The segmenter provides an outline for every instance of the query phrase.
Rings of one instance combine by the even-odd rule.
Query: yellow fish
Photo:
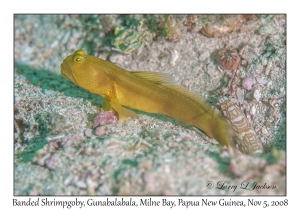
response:
[[[152,113],[159,113],[179,120],[192,125],[206,133],[206,135],[215,139],[223,145],[231,147],[232,128],[225,118],[220,115],[218,111],[205,102],[201,97],[180,86],[174,84],[170,75],[156,72],[132,71],[128,71],[112,63],[93,56],[86,55],[84,51],[80,49],[66,57],[61,65],[61,74],[67,79],[92,93],[100,95],[104,98],[103,109],[108,110],[114,109],[118,113],[120,120],[124,120],[137,117],[136,113],[124,107],[127,107]]]

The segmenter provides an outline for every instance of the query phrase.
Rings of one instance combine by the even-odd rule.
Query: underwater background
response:
[[[286,15],[112,15],[15,15],[14,17],[14,191],[14,195],[286,195]],[[64,79],[60,74],[60,65],[64,58],[78,49],[83,49],[86,53],[112,62],[128,70],[161,72],[171,74],[177,84],[185,87],[201,96],[210,104],[220,111],[219,101],[226,93],[236,97],[240,108],[251,125],[265,151],[263,155],[230,154],[216,142],[188,124],[160,115],[136,111],[140,118],[126,122],[113,121],[94,128],[94,118],[101,109],[103,99],[99,96],[92,94]],[[239,54],[241,61],[237,71],[233,69],[224,69],[225,63],[219,59],[220,52],[225,50]],[[262,186],[271,186],[248,190],[241,188],[234,190],[221,190],[223,184],[240,186],[245,179],[253,189],[257,181]],[[207,182],[215,183],[212,189],[207,188]]]

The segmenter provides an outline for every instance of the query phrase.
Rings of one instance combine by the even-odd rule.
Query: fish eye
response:
[[[81,55],[76,54],[78,55],[74,55],[73,59],[75,63],[82,63],[83,61],[83,56]]]

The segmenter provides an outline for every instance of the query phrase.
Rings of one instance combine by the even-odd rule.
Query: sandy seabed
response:
[[[286,195],[286,189],[286,15],[229,16],[207,15],[188,16],[184,15],[169,16],[161,15],[152,16],[132,15],[124,16],[109,15],[15,15],[14,124],[15,128],[14,195]],[[158,71],[171,74],[177,84],[185,87],[205,98],[211,105],[217,105],[218,101],[224,94],[233,75],[232,71],[223,71],[218,68],[217,51],[224,49],[235,49],[239,52],[244,48],[239,77],[236,81],[238,98],[242,104],[241,108],[248,118],[258,138],[264,145],[265,154],[260,156],[239,154],[231,155],[216,142],[189,125],[164,116],[137,111],[140,118],[123,123],[118,121],[102,126],[100,133],[96,133],[92,126],[93,119],[100,110],[102,99],[76,86],[59,75],[61,61],[79,47],[84,49],[87,53],[110,61],[128,70]],[[253,78],[254,84],[252,90],[245,90],[241,82],[247,77]],[[130,31],[132,36],[114,33],[117,28]],[[138,37],[142,30],[145,38]]]

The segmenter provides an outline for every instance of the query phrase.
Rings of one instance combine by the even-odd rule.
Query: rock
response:
[[[259,90],[255,90],[253,96],[256,100],[258,103],[261,97],[260,91]]]
[[[95,135],[99,136],[99,137],[107,135],[106,134],[106,127],[105,126],[101,126],[97,128],[96,127]]]
[[[90,137],[92,136],[92,129],[86,129],[84,132],[85,136]]]
[[[243,80],[242,84],[243,88],[247,90],[252,90],[252,87],[254,83],[253,79],[249,77],[247,77]]]

